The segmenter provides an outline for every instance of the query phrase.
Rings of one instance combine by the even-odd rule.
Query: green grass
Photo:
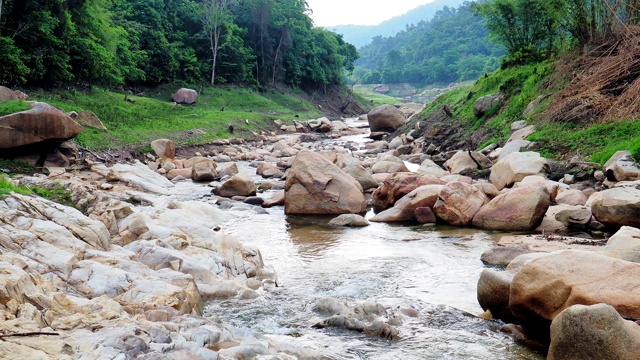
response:
[[[83,146],[96,150],[116,148],[130,144],[137,148],[148,145],[150,141],[159,138],[170,138],[180,145],[203,143],[230,136],[227,129],[228,124],[233,123],[239,135],[248,135],[250,131],[273,129],[272,120],[281,119],[286,122],[296,119],[318,118],[322,115],[309,101],[299,99],[295,94],[273,91],[258,93],[245,88],[235,87],[206,87],[195,105],[172,105],[170,92],[165,87],[143,96],[130,96],[136,103],[124,102],[124,94],[96,88],[88,93],[75,90],[36,94],[32,96],[35,100],[47,102],[67,112],[84,109],[93,111],[109,130],[106,134],[100,130],[86,129],[75,139]]]
[[[622,150],[629,150],[635,159],[640,159],[640,123],[636,120],[625,120],[612,123],[600,124],[587,124],[583,126],[579,126],[572,124],[548,124],[540,126],[538,132],[530,136],[528,140],[540,142],[555,158],[560,154],[578,151],[581,155],[586,156],[592,161],[603,164],[616,152]]]
[[[31,105],[26,102],[22,100],[18,100],[14,101],[6,101],[0,102],[0,116],[2,116],[22,111],[30,109]]]
[[[12,192],[25,195],[37,195],[54,202],[68,206],[75,207],[71,198],[71,192],[64,188],[63,185],[56,183],[48,188],[43,188],[35,186],[33,187],[28,187],[23,185],[15,186],[8,176],[4,174],[0,174],[0,199],[4,198]]]
[[[552,93],[561,89],[545,89],[552,67],[548,62],[498,70],[480,79],[470,86],[454,90],[442,95],[433,102],[427,105],[416,121],[427,119],[432,112],[440,110],[445,103],[450,107],[459,124],[471,131],[482,128],[490,137],[481,140],[478,149],[493,143],[506,140],[511,134],[510,125],[513,121],[526,120],[531,124],[536,125],[537,131],[527,139],[538,143],[540,154],[546,157],[561,159],[577,153],[591,161],[603,164],[618,150],[630,150],[636,159],[640,159],[640,122],[630,119],[601,124],[595,123],[580,125],[561,123],[550,123],[540,114],[553,97],[546,98],[530,115],[523,116],[523,112],[529,103],[544,92]],[[482,117],[478,118],[472,113],[476,99],[499,91],[505,92],[507,101],[502,109],[492,108]]]
[[[481,126],[497,130],[501,135],[498,139],[506,139],[509,135],[510,127],[508,126],[511,122],[523,119],[523,112],[528,104],[540,94],[539,85],[546,77],[550,65],[542,63],[498,70],[478,80],[472,85],[454,90],[444,94],[426,108],[425,114],[447,103],[457,118],[461,119],[474,130],[480,128]],[[499,92],[503,92],[508,100],[507,106],[502,109],[496,107],[491,109],[483,116],[479,118],[473,114],[474,103],[481,97]]]
[[[379,106],[385,104],[396,104],[402,102],[402,100],[396,97],[384,94],[379,93],[374,90],[375,85],[354,85],[354,92],[361,101],[372,107]]]
[[[23,194],[30,194],[32,193],[29,189],[24,186],[15,186],[7,176],[3,174],[0,174],[0,200],[13,192]]]

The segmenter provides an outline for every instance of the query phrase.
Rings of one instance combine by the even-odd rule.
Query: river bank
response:
[[[525,152],[482,154],[463,152],[444,154],[407,134],[387,142],[365,139],[374,123],[370,120],[318,121],[283,127],[279,136],[262,135],[253,141],[238,139],[207,145],[185,158],[177,157],[169,140],[152,143],[155,154],[145,154],[146,164],[102,164],[94,158],[85,158],[85,169],[67,172],[50,168],[51,174],[13,179],[28,188],[62,186],[70,193],[71,208],[36,197],[12,193],[0,202],[5,295],[3,299],[4,333],[27,335],[6,338],[0,350],[6,356],[26,358],[285,358],[482,358],[537,359],[541,356],[513,342],[504,332],[522,340],[525,335],[489,317],[540,325],[539,319],[524,312],[509,314],[498,310],[518,298],[509,294],[512,281],[527,289],[516,273],[553,250],[589,247],[549,237],[506,242],[501,235],[506,231],[532,232],[544,224],[547,233],[602,232],[597,200],[605,191],[545,179],[540,158]],[[503,276],[484,270],[482,262],[495,244],[511,252],[492,264],[508,264],[515,277],[499,282],[484,281],[490,291],[476,289],[477,280]],[[369,227],[351,228],[328,224],[342,200],[360,210],[364,206]],[[579,215],[587,201],[587,193],[595,194],[587,217],[567,216],[564,221],[549,210],[557,206]],[[484,156],[495,163],[489,181],[471,175]],[[324,199],[326,218],[292,214],[317,209],[313,199]],[[631,174],[622,155],[610,165],[612,175]],[[495,215],[490,205],[498,201],[509,211]],[[503,165],[515,157],[520,167],[511,172]],[[626,183],[607,180],[600,185],[613,188]],[[535,253],[532,261],[516,260],[517,255]],[[328,133],[297,132],[324,126]],[[332,191],[332,181],[347,188]],[[533,337],[540,328],[529,327],[528,335]],[[444,169],[435,161],[447,160]],[[508,198],[526,191],[523,197]],[[492,311],[479,317],[484,308]],[[634,252],[620,249],[625,256]]]

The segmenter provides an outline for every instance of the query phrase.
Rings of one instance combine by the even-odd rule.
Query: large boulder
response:
[[[628,226],[624,226],[613,235],[610,237],[605,248],[605,254],[608,256],[632,262],[640,263],[640,229]]]
[[[250,175],[241,173],[235,175],[228,180],[223,183],[217,190],[216,194],[220,196],[226,197],[241,196],[252,196],[256,195],[257,191],[256,185]]]
[[[172,95],[172,100],[177,103],[180,104],[192,104],[197,102],[198,98],[198,94],[196,90],[184,88],[182,88]]]
[[[508,155],[515,152],[519,152],[524,148],[528,147],[531,143],[531,142],[524,140],[514,140],[505,144],[503,148],[500,151],[498,156],[498,160],[502,160],[504,158]]]
[[[585,205],[588,199],[586,195],[582,191],[575,189],[566,190],[561,192],[556,196],[555,200],[558,204],[562,204],[578,206]]]
[[[480,170],[476,161],[477,161],[483,169],[491,167],[491,161],[484,155],[478,152],[472,152],[473,159],[469,154],[469,152],[465,151],[460,151],[455,153],[451,158],[444,163],[444,167],[448,169],[451,174],[458,174],[470,171]]]
[[[492,269],[484,268],[477,283],[477,296],[478,302],[483,310],[491,312],[493,318],[500,319],[506,322],[513,322],[513,316],[509,307],[509,296],[511,283],[515,274],[510,271],[499,271]]]
[[[192,168],[191,178],[195,181],[211,181],[215,179],[218,175],[216,168],[216,164],[211,160],[207,161],[203,161],[195,163]]]
[[[385,161],[378,161],[372,166],[371,170],[374,174],[381,173],[392,173],[407,172],[411,172],[404,163],[399,163],[383,160]]]
[[[275,177],[279,178],[283,176],[283,172],[274,164],[266,162],[262,162],[257,168],[256,170],[256,174],[261,176],[264,178],[268,178]]]
[[[637,281],[640,276],[640,264],[630,262],[587,251],[566,250],[554,252],[526,262],[516,274],[511,284],[509,300],[509,306],[514,315],[521,323],[535,331],[547,329],[551,321],[561,312],[570,306],[579,304],[586,305],[606,303],[614,307],[625,318],[640,318],[640,286]]]
[[[476,117],[480,117],[484,116],[487,111],[492,108],[497,106],[501,106],[504,101],[504,95],[500,93],[494,93],[496,94],[491,94],[477,99],[475,103],[473,112]]]
[[[373,177],[362,165],[356,164],[350,164],[341,169],[348,174],[354,178],[359,182],[363,189],[363,190],[367,190],[373,188],[377,188],[380,184]]]
[[[433,176],[427,175],[423,176],[411,173],[395,173],[386,178],[382,186],[376,189],[373,194],[372,203],[375,212],[380,212],[393,206],[395,202],[417,188],[424,185],[443,185],[446,183]]]
[[[30,110],[20,112],[7,115],[0,117],[0,149],[7,149],[36,144],[40,144],[44,142],[60,142],[73,138],[82,132],[82,126],[61,111],[50,105],[45,103],[35,102]]]
[[[588,206],[590,205],[594,216],[598,221],[607,226],[614,227],[629,226],[640,227],[640,190],[631,187],[617,188],[608,189],[595,194],[589,199]]]
[[[421,175],[431,175],[439,178],[443,176],[450,175],[450,173],[441,167],[433,161],[429,159],[425,159],[420,166],[416,172]]]
[[[27,95],[20,91],[11,89],[3,86],[0,86],[0,101],[22,100],[28,100],[29,98]]]
[[[551,343],[548,354],[547,360],[589,359],[640,359],[640,326],[632,321],[624,320],[612,306],[605,304],[596,304],[591,306],[577,305],[571,306],[560,313],[553,321],[551,325]]]
[[[477,188],[462,182],[457,181],[449,183],[440,191],[438,200],[433,208],[436,216],[451,225],[458,226],[466,226],[470,224],[477,213],[488,200],[485,194]]]
[[[175,145],[172,140],[166,139],[159,139],[152,141],[150,145],[154,152],[161,158],[170,160],[175,159],[176,154],[175,153]]]
[[[397,107],[386,104],[372,109],[368,114],[368,121],[370,129],[373,132],[385,131],[390,132],[394,131],[404,124],[406,121],[404,114]]]
[[[78,112],[72,112],[68,115],[84,127],[88,127],[104,131],[105,131],[106,133],[107,129],[101,121],[93,112],[86,110],[81,110]]]
[[[547,160],[543,158],[536,152],[517,152],[510,154],[497,162],[491,169],[490,181],[495,185],[498,190],[508,187],[530,175],[538,175],[543,173],[548,170],[548,165]]]
[[[604,167],[607,178],[611,181],[632,181],[640,179],[640,169],[629,151],[618,151],[608,160]]]
[[[415,210],[419,208],[431,208],[435,205],[444,186],[442,185],[424,185],[415,189],[397,201],[394,206],[379,213],[370,219],[370,221],[377,222],[392,222],[411,221],[416,220],[415,214]]]
[[[529,231],[534,229],[540,225],[550,204],[550,199],[548,190],[544,187],[536,186],[531,186],[514,189],[496,197],[480,209],[473,219],[473,226],[488,230],[513,231]]]
[[[361,213],[366,211],[366,203],[361,185],[352,177],[322,156],[313,151],[304,149],[300,151],[295,158],[286,181],[285,214],[328,214]]]

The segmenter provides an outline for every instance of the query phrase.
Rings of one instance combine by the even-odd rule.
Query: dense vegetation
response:
[[[464,136],[477,141],[478,149],[489,143],[505,140],[510,134],[509,125],[512,121],[525,120],[536,125],[537,131],[527,139],[537,143],[539,151],[546,156],[567,159],[576,156],[581,159],[604,163],[616,150],[630,150],[636,158],[640,158],[640,103],[637,96],[640,86],[640,32],[637,1],[616,0],[551,0],[542,2],[533,0],[490,0],[474,6],[478,14],[484,18],[491,37],[508,49],[500,70],[482,77],[471,86],[453,91],[441,96],[418,116],[415,121],[440,121],[443,106],[447,104],[453,116],[445,121],[450,126],[458,126],[466,132]],[[481,96],[502,92],[507,100],[503,106],[492,108],[480,118],[473,114],[474,103]],[[540,100],[530,113],[524,114],[525,109],[536,98]]]
[[[431,21],[422,21],[389,38],[376,37],[371,44],[359,49],[361,57],[356,63],[357,67],[354,76],[359,83],[409,83],[425,85],[437,83],[441,84],[475,79],[498,68],[505,47],[497,45],[486,39],[488,33],[482,18],[475,16],[471,3],[467,2],[458,8],[445,7],[435,15]]]
[[[344,69],[350,69],[358,54],[353,46],[343,41],[341,36],[314,26],[308,15],[309,10],[305,0],[20,0],[0,0],[0,83],[8,86],[51,87],[73,82],[112,87],[122,85],[134,87],[176,82],[191,84],[214,83],[237,83],[264,86],[280,83],[295,87],[315,89],[342,82]]]

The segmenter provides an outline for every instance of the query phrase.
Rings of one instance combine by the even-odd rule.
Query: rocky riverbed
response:
[[[268,208],[277,207],[291,219],[313,215],[337,217],[330,226],[337,228],[377,226],[372,223],[468,228],[499,233],[519,232],[498,240],[496,249],[487,249],[481,259],[491,266],[506,266],[506,270],[486,269],[478,278],[478,303],[486,313],[431,309],[404,302],[385,301],[380,294],[356,301],[339,296],[312,296],[311,310],[318,319],[307,327],[321,329],[339,328],[390,343],[410,337],[417,319],[436,321],[446,312],[459,323],[509,343],[497,330],[501,329],[523,343],[537,343],[543,354],[550,345],[549,358],[564,359],[572,353],[592,355],[589,344],[599,340],[604,353],[627,359],[637,358],[640,330],[632,320],[640,319],[638,217],[640,190],[636,189],[640,171],[626,152],[618,153],[602,170],[581,161],[571,164],[583,181],[570,172],[556,180],[549,179],[552,163],[521,146],[519,129],[504,147],[493,146],[480,152],[443,152],[423,138],[405,134],[393,139],[361,142],[369,127],[390,132],[405,121],[404,113],[391,109],[378,109],[367,119],[334,122],[324,119],[281,129],[284,134],[256,134],[256,141],[237,139],[211,144],[192,156],[179,158],[171,140],[156,140],[144,163],[108,164],[85,158],[84,169],[70,172],[50,167],[48,176],[18,177],[13,180],[28,187],[52,188],[62,186],[70,195],[69,204],[60,205],[36,196],[12,194],[0,200],[0,267],[2,271],[0,358],[57,359],[148,359],[341,358],[344,354],[296,340],[296,333],[273,337],[205,311],[208,305],[224,302],[267,302],[280,287],[277,271],[263,258],[272,249],[260,247],[263,229],[252,229],[249,241],[230,235],[228,224],[253,215],[270,215]],[[517,351],[501,358],[537,358],[536,354]],[[601,322],[612,324],[610,334],[597,333]],[[562,336],[568,328],[579,329],[574,337]],[[467,334],[471,342],[485,341]],[[623,338],[624,347],[611,338]],[[411,237],[397,240],[411,243]]]

